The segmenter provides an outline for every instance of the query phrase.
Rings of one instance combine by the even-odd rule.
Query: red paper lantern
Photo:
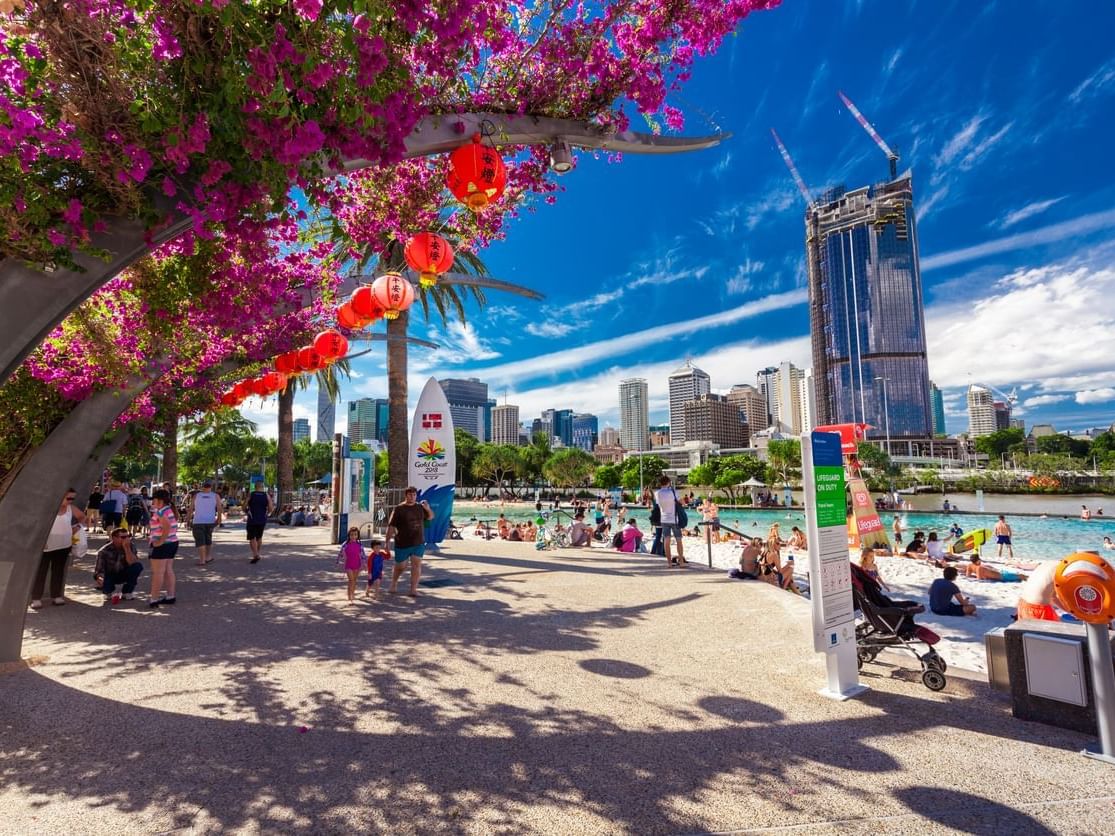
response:
[[[451,245],[439,235],[429,232],[422,232],[411,237],[405,246],[404,255],[409,266],[420,274],[419,283],[427,289],[436,285],[438,275],[447,272],[452,266],[455,256]]]
[[[481,144],[479,133],[473,135],[471,142],[456,149],[450,154],[446,185],[456,198],[474,212],[479,212],[502,195],[506,181],[506,173],[503,161],[495,149]]]
[[[221,405],[228,407],[236,407],[240,402],[235,393],[231,391],[222,394],[219,400]]]
[[[387,273],[378,277],[372,284],[372,292],[377,303],[383,308],[385,318],[391,320],[397,318],[401,312],[407,310],[413,303],[415,296],[414,287],[406,278],[397,273]]]
[[[242,401],[252,394],[252,390],[250,386],[250,381],[244,380],[235,384],[232,391],[238,401]]]
[[[262,397],[266,397],[269,393],[266,381],[263,377],[251,379],[248,383],[252,394]]]
[[[313,348],[319,353],[326,363],[332,362],[344,356],[348,350],[348,340],[338,332],[330,329],[320,333],[314,338]]]
[[[300,371],[311,372],[321,369],[324,365],[324,361],[320,353],[312,347],[304,347],[298,350],[298,362]]]
[[[286,352],[276,357],[274,365],[276,371],[285,375],[293,374],[297,372],[297,352]]]
[[[354,291],[350,298],[349,304],[358,322],[368,323],[382,318],[384,314],[383,308],[376,300],[371,285],[362,285]]]
[[[269,394],[277,393],[283,390],[287,384],[287,374],[277,371],[273,371],[265,374],[262,379]]]
[[[339,306],[337,310],[337,325],[348,330],[353,330],[360,327],[360,319],[355,312],[350,301]]]

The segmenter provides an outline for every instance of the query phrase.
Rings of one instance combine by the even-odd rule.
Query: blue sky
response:
[[[1016,415],[1071,430],[1115,421],[1115,164],[1110,148],[1115,124],[1115,6],[1101,2],[810,2],[787,0],[781,8],[749,18],[717,55],[701,63],[681,95],[670,99],[687,113],[687,135],[732,131],[733,137],[714,150],[669,157],[626,156],[619,164],[582,153],[555,206],[542,205],[510,226],[508,238],[484,254],[493,275],[535,287],[548,295],[544,304],[491,294],[486,309],[470,308],[468,324],[413,321],[411,332],[442,344],[440,351],[411,352],[411,406],[427,376],[478,377],[490,383],[492,396],[520,406],[524,420],[549,407],[591,412],[618,426],[618,381],[631,375],[648,378],[652,423],[666,422],[666,375],[688,358],[711,374],[714,392],[755,379],[755,370],[785,360],[809,367],[802,219],[804,205],[769,135],[775,126],[814,192],[841,182],[855,187],[885,178],[887,161],[839,101],[836,90],[846,91],[913,172],[929,338],[929,375],[945,390],[949,432],[967,430],[963,395],[969,380],[1019,392]],[[355,365],[358,376],[344,385],[343,398],[386,395],[381,347]],[[313,391],[299,396],[295,416],[316,417]],[[273,435],[273,403],[266,412],[249,414]]]

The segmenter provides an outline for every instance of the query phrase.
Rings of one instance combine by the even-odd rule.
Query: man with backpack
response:
[[[671,553],[671,539],[675,539],[677,544],[677,553],[676,566],[687,566],[682,537],[682,529],[688,522],[687,516],[667,475],[663,474],[659,480],[659,488],[655,493],[655,500],[660,510],[660,526],[665,555],[668,565],[676,565]]]
[[[121,482],[113,482],[111,488],[103,497],[100,505],[102,527],[104,531],[109,532],[118,527],[122,524],[125,507],[128,501],[128,497],[121,488]]]

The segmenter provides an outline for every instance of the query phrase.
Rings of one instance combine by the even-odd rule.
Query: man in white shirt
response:
[[[678,523],[677,510],[677,497],[668,476],[662,475],[659,480],[659,488],[655,493],[655,498],[660,510],[660,523],[662,539],[668,566],[674,564],[671,552],[671,538],[676,539],[678,552],[677,561],[678,565],[683,566],[687,565],[684,555],[684,550],[681,529]]]
[[[122,524],[125,507],[128,501],[128,496],[121,488],[121,482],[112,482],[112,486],[102,499],[101,509],[102,525],[105,531],[109,532],[118,527]]]
[[[212,482],[208,480],[203,483],[202,489],[195,494],[193,502],[192,529],[194,541],[198,551],[198,565],[205,565],[214,559],[210,554],[214,529],[223,519],[223,504],[219,495],[213,489]]]

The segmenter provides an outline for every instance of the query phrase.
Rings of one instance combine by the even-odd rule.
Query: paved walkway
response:
[[[805,602],[767,586],[725,581],[718,572],[666,570],[659,562],[607,552],[538,553],[523,544],[458,542],[431,563],[423,598],[389,597],[349,607],[323,531],[300,529],[269,533],[262,564],[248,566],[242,529],[219,532],[216,563],[206,571],[192,566],[193,550],[184,547],[177,607],[152,612],[138,602],[110,609],[81,587],[89,559],[71,574],[71,605],[30,614],[25,653],[37,663],[0,677],[0,831],[7,833],[214,832],[682,833],[729,830],[800,833],[1112,833],[1115,804],[1112,768],[1077,755],[1086,737],[1014,720],[1002,698],[976,682],[953,679],[944,693],[930,693],[907,670],[875,666],[863,699],[838,704],[818,697],[823,667],[807,646]]]

